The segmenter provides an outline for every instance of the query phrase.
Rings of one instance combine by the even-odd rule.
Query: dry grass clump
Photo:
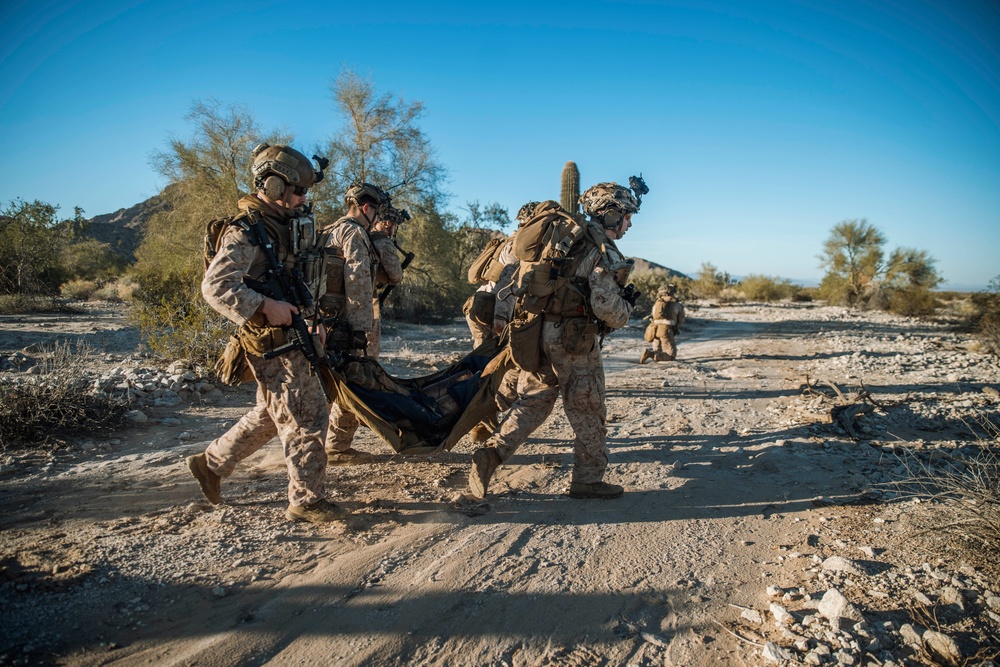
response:
[[[980,440],[980,453],[974,458],[952,459],[946,455],[941,459],[949,462],[945,465],[935,465],[913,454],[903,460],[908,476],[890,483],[901,499],[927,502],[930,506],[914,518],[924,533],[932,533],[936,536],[957,538],[976,547],[982,548],[986,554],[1000,552],[1000,450],[988,440]],[[983,425],[994,442],[1000,435],[1000,428],[986,421]]]
[[[97,282],[92,280],[74,279],[63,284],[60,288],[60,293],[63,298],[74,300],[89,300],[94,294],[98,288]]]
[[[88,375],[88,368],[92,368],[96,356],[92,348],[84,345],[72,346],[68,343],[58,342],[52,347],[41,351],[40,372],[36,374],[20,373],[0,376],[0,443],[3,449],[36,445],[47,445],[66,435],[78,436],[109,433],[120,426],[129,407],[129,401],[123,397],[114,397],[93,388],[94,378]]]

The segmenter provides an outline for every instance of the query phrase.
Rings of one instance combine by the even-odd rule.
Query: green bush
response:
[[[209,367],[214,363],[229,338],[235,331],[234,325],[217,313],[201,298],[200,294],[176,292],[161,295],[157,301],[153,295],[138,290],[132,301],[129,318],[139,329],[143,339],[154,353],[165,360],[188,359]]]
[[[124,262],[116,256],[109,244],[100,242],[95,239],[87,239],[67,246],[60,251],[60,263],[65,276],[69,280],[76,279],[100,282],[104,282],[120,275],[124,268]]]
[[[920,317],[932,314],[938,308],[939,303],[934,293],[924,287],[910,287],[902,289],[887,289],[887,310],[895,314]]]
[[[749,274],[739,284],[739,289],[748,301],[771,302],[792,299],[800,289],[789,280],[757,274]]]

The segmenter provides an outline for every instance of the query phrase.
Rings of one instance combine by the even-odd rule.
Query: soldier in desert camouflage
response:
[[[683,305],[676,297],[677,290],[676,285],[670,284],[659,289],[645,337],[647,341],[652,342],[652,349],[645,348],[638,363],[642,364],[651,359],[656,362],[672,361],[676,359],[677,349],[675,339],[685,321],[686,317]]]
[[[333,256],[335,265],[340,266],[341,279],[328,281],[328,292],[320,302],[324,315],[346,320],[364,342],[364,346],[346,350],[353,356],[366,357],[378,352],[378,343],[374,342],[374,319],[373,296],[379,259],[370,235],[373,225],[390,205],[390,198],[380,187],[367,183],[355,183],[345,192],[345,203],[348,208],[347,214],[322,231],[329,251]],[[372,460],[372,455],[352,447],[353,439],[360,422],[354,414],[334,403],[331,409],[326,445],[329,465],[352,465],[366,463]]]
[[[403,279],[403,268],[395,238],[399,225],[410,217],[408,212],[389,205],[382,213],[370,233],[370,237],[377,261],[375,275],[375,288],[372,302],[373,312],[373,322],[372,333],[369,343],[369,356],[377,360],[380,356],[381,342],[381,306],[378,293],[385,287],[398,285]]]
[[[484,282],[468,300],[463,308],[473,341],[473,349],[479,348],[489,337],[499,335],[511,319],[515,301],[511,287],[519,262],[513,251],[513,235],[498,248],[489,263],[484,269]],[[538,202],[533,201],[525,204],[520,208],[516,216],[517,222],[523,222],[531,217]],[[487,304],[485,312],[481,312],[484,308],[479,303]]]
[[[189,469],[212,504],[221,503],[221,479],[230,476],[238,464],[277,435],[282,443],[289,479],[287,519],[320,523],[345,518],[349,512],[325,499],[325,473],[327,464],[324,441],[329,415],[326,397],[304,354],[296,349],[267,360],[263,354],[286,343],[286,333],[297,307],[266,296],[246,286],[245,279],[265,282],[271,268],[251,226],[260,221],[284,270],[301,269],[314,299],[320,296],[325,280],[322,257],[314,218],[304,208],[307,190],[323,177],[304,155],[289,147],[261,145],[256,149],[252,170],[257,191],[239,200],[240,215],[235,217],[220,239],[201,286],[203,296],[211,306],[240,327],[238,339],[257,384],[257,405],[222,436],[210,443],[205,452],[188,458]],[[317,332],[322,339],[324,332],[320,323]]]
[[[549,303],[561,303],[559,312],[545,312],[541,333],[542,368],[537,372],[520,371],[516,400],[497,431],[474,453],[469,485],[473,497],[484,498],[497,467],[511,458],[520,446],[549,416],[561,391],[566,415],[574,431],[574,464],[569,494],[573,498],[617,498],[625,491],[621,486],[603,481],[608,462],[606,451],[606,413],[604,375],[598,340],[599,332],[621,328],[626,324],[634,306],[634,294],[616,280],[616,272],[628,264],[614,243],[627,232],[641,202],[630,190],[614,183],[601,183],[587,190],[579,199],[583,210],[589,217],[582,239],[573,245],[559,274],[569,279],[562,288],[566,293],[556,292]]]

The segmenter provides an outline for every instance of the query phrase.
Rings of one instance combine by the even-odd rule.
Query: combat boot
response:
[[[348,518],[351,514],[347,509],[340,507],[324,498],[314,503],[301,506],[289,505],[285,514],[287,520],[315,523],[327,523]]]
[[[191,473],[198,482],[204,495],[211,504],[216,505],[221,502],[221,477],[209,469],[205,453],[201,453],[187,458],[188,467]]]
[[[485,498],[491,478],[502,461],[495,447],[485,447],[476,450],[473,455],[473,465],[469,480],[469,486],[473,496],[480,499]]]
[[[327,451],[328,461],[328,465],[333,466],[349,466],[370,463],[374,458],[372,454],[351,448],[341,451]]]
[[[571,482],[569,496],[576,499],[611,499],[621,497],[625,491],[621,486],[600,481],[591,483],[575,482]]]
[[[639,361],[640,366],[641,365],[654,356],[653,350],[647,349],[643,350],[643,351]]]

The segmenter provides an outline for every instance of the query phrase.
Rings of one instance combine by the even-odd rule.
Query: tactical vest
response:
[[[229,222],[243,229],[256,245],[256,234],[251,227],[257,221],[261,222],[274,249],[276,258],[288,276],[297,268],[302,274],[303,280],[315,304],[322,299],[326,285],[325,277],[326,273],[325,256],[319,242],[315,219],[311,214],[282,221],[276,220],[257,211],[251,210]],[[270,326],[262,313],[257,313],[244,325],[239,333],[240,340],[247,352],[260,356],[288,341],[284,328]],[[270,268],[265,264],[263,270],[247,277],[257,280],[266,280]],[[314,313],[302,312],[303,317],[309,319]]]
[[[524,312],[543,315],[547,322],[570,318],[584,318],[596,320],[590,305],[590,289],[588,277],[577,275],[580,264],[592,248],[599,248],[611,270],[616,271],[616,279],[622,286],[627,276],[619,276],[618,267],[612,265],[605,248],[605,241],[610,242],[601,229],[592,223],[583,225],[553,201],[547,201],[538,205],[533,216],[522,224],[515,235],[514,250],[521,262],[515,282],[514,293],[519,297],[518,308]]]
[[[343,318],[346,312],[346,305],[347,301],[345,275],[347,257],[342,248],[324,243],[325,247],[324,252],[326,260],[326,278],[324,294],[318,302],[322,314],[326,317]],[[324,239],[328,238],[330,230],[342,224],[353,224],[359,227],[369,256],[370,272],[374,280],[379,263],[378,255],[371,241],[369,233],[353,218],[345,216],[339,219],[328,227],[324,228],[321,233]]]

